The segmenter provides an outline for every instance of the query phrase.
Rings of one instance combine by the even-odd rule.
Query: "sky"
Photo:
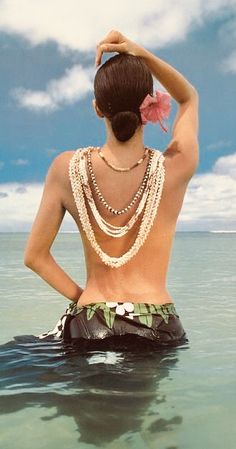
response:
[[[45,177],[48,169],[55,156],[61,152],[90,145],[101,146],[105,143],[106,136],[104,122],[97,117],[92,106],[93,92],[93,81],[96,70],[94,63],[96,44],[106,36],[110,30],[117,29],[130,39],[145,47],[180,71],[199,91],[199,138],[200,160],[197,170],[189,183],[176,229],[180,231],[236,230],[236,25],[236,0],[161,0],[129,1],[119,0],[114,9],[107,0],[93,1],[65,0],[0,0],[0,202],[0,232],[29,231],[39,206]],[[176,103],[172,98],[172,111],[168,121],[169,133],[163,133],[158,125],[149,124],[145,126],[144,137],[145,145],[164,151],[171,139],[171,128],[177,109]],[[70,216],[66,214],[60,231],[72,231],[77,229]],[[113,54],[103,57],[103,62]],[[155,81],[157,87],[162,87]]]

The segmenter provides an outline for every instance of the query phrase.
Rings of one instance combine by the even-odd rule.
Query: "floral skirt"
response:
[[[167,303],[162,305],[146,303],[118,302],[111,302],[100,302],[79,306],[76,303],[72,302],[61,317],[53,330],[44,333],[38,336],[41,339],[62,339],[65,341],[78,341],[80,345],[85,348],[98,349],[113,349],[119,345],[127,347],[145,345],[174,345],[188,341],[185,331],[173,303]]]

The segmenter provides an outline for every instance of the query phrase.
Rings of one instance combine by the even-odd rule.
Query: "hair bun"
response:
[[[132,111],[120,111],[115,114],[111,119],[111,123],[112,129],[116,138],[121,141],[126,141],[130,139],[134,134],[139,124],[141,124],[139,116],[134,112]]]

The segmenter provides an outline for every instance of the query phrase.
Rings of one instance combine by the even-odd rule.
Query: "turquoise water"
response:
[[[23,265],[22,259],[27,234],[0,234],[1,343],[0,348],[0,449],[11,449],[63,449],[125,448],[146,449],[235,449],[235,411],[236,324],[235,250],[236,234],[217,234],[201,232],[176,233],[168,277],[168,287],[176,306],[190,342],[180,347],[147,353],[97,352],[79,353],[75,346],[39,341],[35,336],[53,327],[69,303]],[[60,264],[77,282],[84,286],[85,273],[79,234],[59,234],[53,247],[53,253]]]

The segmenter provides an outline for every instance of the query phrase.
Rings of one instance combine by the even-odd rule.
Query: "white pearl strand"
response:
[[[129,210],[142,195],[145,188],[146,182],[148,178],[150,169],[152,153],[150,154],[150,158],[146,168],[142,183],[141,184],[138,190],[134,196],[131,202],[124,208],[119,210],[115,209],[108,204],[102,194],[97,184],[95,175],[92,168],[91,155],[91,148],[89,148],[88,155],[88,167],[91,179],[94,186],[95,192],[97,195],[102,205],[110,212],[115,215],[120,215],[129,212]],[[146,148],[146,152],[148,150],[149,152],[148,148]],[[99,149],[99,147],[96,148]]]
[[[120,257],[112,257],[107,254],[101,249],[96,240],[89,218],[85,202],[84,194],[79,172],[78,171],[78,164],[81,156],[88,150],[85,148],[76,150],[69,164],[69,175],[73,194],[83,229],[84,230],[91,245],[104,263],[109,266],[118,268],[128,262],[139,250],[144,243],[154,221],[161,197],[165,178],[164,157],[158,150],[151,150],[154,152],[150,174],[150,189],[147,197],[145,210],[139,229],[137,236],[134,243],[130,249]],[[156,163],[159,158],[159,164]]]
[[[105,220],[100,214],[97,208],[93,198],[91,188],[90,188],[86,170],[86,162],[85,157],[81,156],[79,163],[79,171],[81,178],[83,188],[90,207],[96,221],[101,230],[103,230],[107,235],[118,238],[126,234],[133,226],[137,220],[139,216],[143,210],[147,198],[148,192],[150,189],[149,181],[148,179],[142,196],[142,197],[138,206],[136,210],[126,225],[122,226],[115,226]]]

